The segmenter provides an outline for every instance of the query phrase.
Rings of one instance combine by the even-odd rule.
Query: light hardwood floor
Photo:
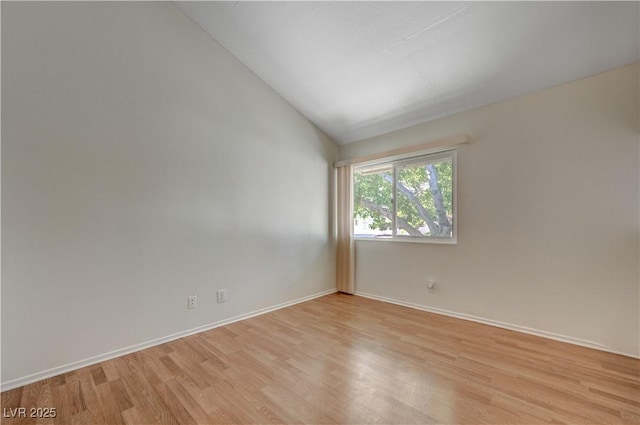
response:
[[[56,407],[56,419],[39,419],[37,423],[86,424],[340,423],[345,424],[377,423],[520,424],[565,423],[602,424],[640,424],[640,360],[588,349],[520,333],[353,296],[334,294],[185,338],[2,393],[2,408]],[[3,424],[36,423],[36,419],[3,419]]]

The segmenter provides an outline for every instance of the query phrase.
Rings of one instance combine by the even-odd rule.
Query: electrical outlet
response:
[[[436,282],[434,281],[429,280],[428,282],[427,280],[427,287],[429,292],[435,292],[435,290]]]
[[[217,303],[225,303],[226,301],[226,289],[222,289],[217,291]]]
[[[197,306],[197,300],[195,295],[188,297],[188,309],[195,309]]]

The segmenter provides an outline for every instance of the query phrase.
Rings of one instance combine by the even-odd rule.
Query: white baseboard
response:
[[[520,332],[534,335],[563,342],[607,352],[634,358],[640,358],[639,355],[614,350],[604,345],[595,342],[553,333],[508,323],[493,320],[475,316],[426,306],[422,305],[367,293],[356,291],[355,295],[376,300],[420,310],[432,313],[448,316],[480,323]]]
[[[337,289],[330,289],[304,297],[282,303],[269,307],[261,309],[187,330],[138,344],[123,348],[99,355],[29,375],[24,377],[1,383],[0,390],[5,391],[9,390],[35,382],[98,363],[168,342],[191,335],[260,315],[333,293],[335,293]]]

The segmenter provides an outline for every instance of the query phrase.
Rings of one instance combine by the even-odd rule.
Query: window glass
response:
[[[442,154],[427,155],[400,161],[392,161],[354,168],[354,237],[364,238],[455,242],[454,212],[455,202],[455,151]]]

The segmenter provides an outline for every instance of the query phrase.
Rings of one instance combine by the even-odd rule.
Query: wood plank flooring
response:
[[[334,294],[141,351],[3,393],[1,397],[4,414],[15,408],[57,408],[56,418],[3,418],[2,424],[183,424],[252,423],[363,424],[367,423],[472,424],[640,424],[640,360],[584,348],[498,328],[424,312],[354,296]]]

